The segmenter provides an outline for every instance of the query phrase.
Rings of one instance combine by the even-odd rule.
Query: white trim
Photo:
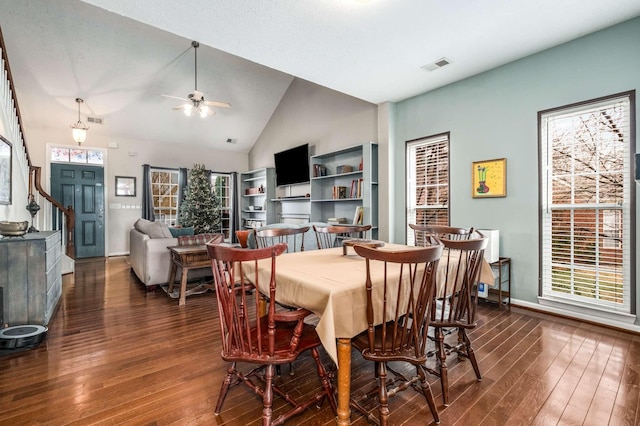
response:
[[[569,310],[568,305],[564,304],[562,308],[558,308],[557,306],[546,305],[540,304],[512,298],[510,303],[515,307],[521,307],[543,312],[572,318],[578,320],[586,321],[599,324],[618,328],[636,333],[640,333],[640,325],[626,321],[615,320],[613,314],[608,314],[609,318],[604,318],[599,311],[596,317],[593,310],[585,310],[585,312],[578,312],[573,310]],[[626,314],[627,317],[636,317],[632,315]],[[588,311],[590,314],[584,313]]]

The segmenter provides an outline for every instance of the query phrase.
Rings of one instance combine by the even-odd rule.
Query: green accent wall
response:
[[[452,225],[500,230],[500,254],[512,258],[513,276],[513,297],[531,303],[538,303],[538,225],[539,215],[537,117],[538,111],[640,88],[640,18],[636,18],[433,91],[399,102],[395,110],[395,131],[391,145],[391,203],[394,209],[394,240],[401,243],[405,237],[405,141],[449,131],[451,139],[450,201]],[[473,199],[471,185],[471,162],[498,158],[507,158],[507,198]],[[636,222],[640,210],[636,201]],[[447,73],[447,67],[435,72]],[[636,123],[640,108],[636,108]],[[636,258],[636,270],[640,264]]]

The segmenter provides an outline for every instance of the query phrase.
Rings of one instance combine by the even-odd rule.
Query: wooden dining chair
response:
[[[356,399],[352,399],[352,406],[372,421],[378,420],[379,424],[383,426],[389,424],[389,397],[396,395],[400,391],[410,388],[421,391],[432,413],[435,422],[439,424],[439,417],[432,392],[426,377],[426,369],[428,332],[435,286],[435,276],[443,249],[443,245],[435,245],[425,248],[390,252],[362,246],[354,245],[355,252],[366,259],[366,271],[365,288],[367,297],[366,314],[368,329],[352,339],[352,346],[359,350],[364,359],[375,363],[376,386],[366,396],[378,395],[378,418]],[[387,362],[407,362],[415,367],[416,375],[407,377],[388,367]],[[372,288],[372,271],[384,271],[384,285]],[[393,380],[387,377],[388,371],[394,375]]]
[[[257,248],[262,248],[282,243],[287,243],[287,252],[291,252],[304,251],[304,235],[311,228],[307,225],[306,227],[294,228],[269,228],[255,229],[254,232]]]
[[[310,229],[309,225],[305,227],[297,228],[261,228],[254,230],[254,235],[257,247],[262,248],[282,243],[286,243],[287,247],[286,252],[291,252],[304,251],[304,234]],[[289,366],[289,374],[294,375],[295,374],[292,363]],[[281,369],[279,364],[276,368],[276,372],[278,376],[281,374]],[[294,308],[286,305],[278,304],[284,308],[292,310],[296,308]]]
[[[409,224],[409,227],[414,230],[414,245],[419,246],[427,246],[433,243],[432,237],[443,238],[451,240],[462,240],[467,239],[472,235],[474,231],[473,227],[467,228],[438,225],[431,225]]]
[[[482,380],[481,375],[471,342],[466,331],[476,327],[476,312],[478,296],[478,283],[486,246],[489,240],[476,230],[473,239],[461,240],[440,239],[445,247],[441,261],[443,272],[438,277],[436,297],[433,299],[434,307],[431,312],[431,325],[434,329],[434,338],[436,346],[437,362],[436,369],[428,370],[440,377],[444,405],[449,406],[448,373],[447,356],[453,353],[470,360],[478,381]],[[457,331],[457,342],[453,344],[445,343],[445,335],[452,331]]]
[[[336,247],[340,247],[342,239],[362,238],[366,238],[367,232],[371,229],[372,225],[333,225],[323,226],[313,225],[318,245],[318,249],[324,249]]]
[[[303,309],[292,311],[276,311],[276,303],[269,303],[266,315],[259,317],[260,291],[248,292],[253,289],[267,292],[270,301],[276,301],[276,287],[275,276],[277,256],[286,251],[286,243],[253,250],[207,244],[215,284],[222,343],[221,359],[230,363],[223,381],[214,414],[220,414],[224,400],[230,387],[243,383],[254,393],[261,396],[263,404],[262,425],[279,425],[314,404],[321,404],[326,397],[335,412],[336,408],[333,386],[319,358],[318,348],[321,342],[314,328],[302,322],[309,312]],[[310,352],[316,366],[322,390],[301,402],[274,383],[275,366],[291,362],[306,351]],[[242,272],[242,264],[252,262],[258,271],[257,262],[262,259],[270,259],[272,271],[269,280],[260,287],[260,278],[257,272],[248,279]],[[284,398],[293,408],[273,419],[273,394]],[[246,372],[239,371],[236,363],[248,363],[256,366]]]

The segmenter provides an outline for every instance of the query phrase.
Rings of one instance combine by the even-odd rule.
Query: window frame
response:
[[[231,240],[231,232],[233,215],[235,210],[233,204],[234,199],[233,197],[234,191],[232,173],[220,172],[211,172],[210,175],[212,190],[215,194],[216,188],[216,181],[218,177],[226,178],[228,184],[224,187],[227,189],[227,195],[220,200],[220,230],[218,231],[225,235],[225,240]],[[227,200],[228,202],[226,206],[222,200]],[[225,227],[225,220],[227,224]]]
[[[636,247],[636,216],[635,212],[636,198],[636,188],[632,171],[634,154],[636,147],[635,108],[635,91],[632,90],[545,110],[538,112],[539,188],[539,300],[541,304],[582,312],[596,313],[601,316],[630,322],[635,320],[636,308],[636,270],[635,265]],[[622,155],[624,183],[623,191],[628,191],[628,195],[623,195],[623,205],[617,209],[612,209],[608,202],[584,203],[553,204],[550,200],[553,194],[550,189],[552,181],[548,167],[553,163],[545,157],[545,149],[543,145],[547,139],[544,133],[546,120],[564,115],[576,115],[606,104],[612,105],[623,100],[628,100],[628,141],[623,149],[627,151]],[[627,226],[628,241],[623,243],[628,245],[627,253],[622,255],[628,260],[623,259],[621,268],[624,282],[622,291],[628,299],[621,304],[603,302],[599,297],[590,302],[585,296],[561,296],[557,293],[545,291],[546,281],[550,275],[548,261],[553,253],[553,243],[546,234],[545,227],[552,224],[551,210],[558,211],[563,209],[575,212],[594,210],[595,226],[605,225],[603,218],[607,210],[621,211],[621,217],[629,222]],[[603,231],[602,245],[596,247],[606,249],[606,242],[610,237]],[[572,292],[581,283],[571,281]],[[576,187],[574,180],[570,187],[574,194]],[[567,176],[580,177],[580,173],[574,172]],[[569,264],[571,268],[579,264],[571,260]],[[599,266],[602,263],[596,257]],[[571,256],[576,252],[572,249]]]
[[[451,190],[450,185],[451,161],[450,157],[451,153],[450,131],[410,140],[405,142],[405,184],[406,188],[405,197],[405,240],[408,245],[414,244],[414,232],[409,226],[413,217],[413,223],[417,223],[416,218],[416,214],[418,210],[446,210],[446,223],[439,222],[431,224],[450,225],[451,204]],[[415,159],[412,155],[411,148],[416,147],[440,144],[446,149],[446,184],[424,185],[428,187],[446,186],[446,204],[425,204],[420,207],[415,203],[415,191],[417,187],[416,183],[411,181],[412,177],[412,173],[415,168]]]
[[[158,222],[163,222],[170,226],[176,226],[178,218],[178,214],[181,200],[179,199],[181,182],[180,181],[180,169],[176,168],[171,168],[155,167],[151,166],[149,171],[150,175],[149,179],[151,188],[150,189],[153,206],[155,221]],[[171,174],[176,176],[176,183],[171,179],[166,183],[156,183],[154,180],[154,174],[156,173]],[[175,209],[173,206],[163,207],[156,204],[156,197],[175,197]],[[160,185],[172,186],[176,188],[175,193],[167,195],[154,192],[154,189]],[[167,211],[165,210],[174,211],[174,213],[170,213],[168,217],[166,213],[162,213],[159,211]]]

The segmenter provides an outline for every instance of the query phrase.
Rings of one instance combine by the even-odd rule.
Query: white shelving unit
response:
[[[271,201],[275,196],[275,173],[274,168],[264,168],[246,172],[240,174],[241,188],[241,221],[240,226],[245,229],[249,229],[258,228],[268,224],[276,222],[276,205]]]
[[[294,224],[303,224],[309,222],[311,218],[309,205],[310,199],[309,197],[301,197],[276,198],[272,200],[279,208],[277,215],[278,222]]]
[[[376,143],[370,142],[365,144],[351,147],[329,153],[312,156],[310,161],[311,189],[311,221],[325,222],[330,218],[346,218],[349,224],[353,223],[357,206],[363,209],[363,224],[372,224],[372,230],[371,237],[376,239],[378,235],[378,150]],[[334,187],[346,187],[346,192],[343,199],[334,193]],[[344,169],[351,167],[351,171],[337,173],[340,166],[348,166]],[[321,176],[318,169],[323,167],[326,171],[326,175]]]

